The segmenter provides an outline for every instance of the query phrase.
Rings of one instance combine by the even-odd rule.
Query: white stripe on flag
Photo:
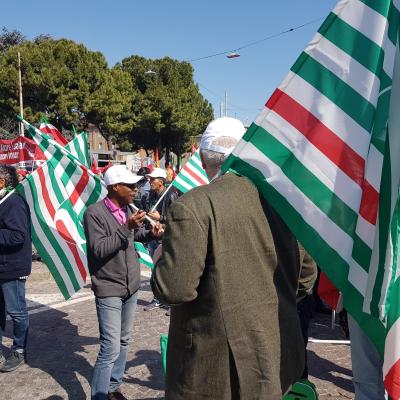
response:
[[[290,72],[281,87],[284,92],[295,100],[311,113],[333,132],[358,154],[365,159],[368,153],[371,138],[370,133],[359,125],[334,103],[299,76]],[[284,87],[288,82],[290,82],[290,86]],[[260,117],[256,119],[256,124],[260,119]]]
[[[376,107],[379,89],[380,81],[378,77],[349,55],[331,42],[318,33],[317,33],[305,50],[306,53],[342,80],[344,81],[358,93]]]
[[[381,15],[374,10],[358,0],[347,1],[347,6],[340,11],[339,18],[348,24],[381,47],[384,40],[387,21],[385,17]]]
[[[69,295],[75,294],[75,290],[69,277],[65,269],[59,267],[63,265],[56,251],[51,251],[53,246],[48,239],[46,235],[43,231],[40,223],[37,218],[36,212],[33,212],[35,202],[32,197],[31,191],[29,187],[28,182],[24,185],[24,190],[27,202],[29,204],[32,211],[31,214],[32,225],[39,239],[46,251],[52,259],[65,285]]]
[[[352,238],[340,228],[300,191],[298,187],[293,184],[276,164],[275,164],[254,146],[250,143],[246,143],[244,147],[238,145],[232,153],[250,165],[257,169],[265,176],[266,182],[276,189],[283,197],[287,199],[308,225],[312,227],[331,248],[336,251],[343,260],[349,260],[351,257],[353,242]]]
[[[261,121],[260,126],[273,136],[288,149],[291,149],[293,153],[300,162],[328,188],[333,192],[346,204],[354,211],[358,213],[362,192],[361,187],[350,178],[331,161],[318,149],[308,141],[303,134],[273,111],[271,111],[267,118]]]

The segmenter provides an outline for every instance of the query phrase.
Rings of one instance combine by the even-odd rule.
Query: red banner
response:
[[[25,137],[19,136],[18,138],[11,140],[0,140],[0,164],[9,164],[19,168],[30,170],[34,169],[37,166],[44,162],[45,158],[43,154],[34,141]]]

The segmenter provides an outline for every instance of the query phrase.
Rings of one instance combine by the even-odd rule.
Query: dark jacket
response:
[[[23,198],[17,194],[11,194],[4,202],[0,204],[0,280],[16,279],[27,276],[31,273],[32,261],[31,223],[29,206]]]
[[[172,305],[167,356],[166,399],[175,400],[281,399],[291,384],[301,377],[304,366],[304,346],[297,313],[296,298],[299,276],[304,277],[304,285],[311,282],[305,276],[314,272],[300,274],[300,255],[297,241],[282,220],[259,194],[254,185],[246,178],[227,174],[208,185],[191,190],[171,205],[168,215],[166,229],[163,239],[163,257],[156,265],[151,281],[154,295],[161,301]]]
[[[173,187],[169,189],[165,188],[161,194],[158,194],[152,191],[150,191],[144,206],[144,211],[149,212],[152,208],[163,195],[166,190],[168,191],[163,198],[156,208],[160,215],[160,222],[165,224],[168,210],[171,204],[177,199],[179,195],[177,189]]]
[[[134,246],[134,240],[139,241],[145,241],[153,239],[151,232],[141,229],[133,231],[128,229],[127,225],[120,225],[107,208],[103,200],[97,203],[88,207],[84,215],[84,228],[87,241],[87,248],[88,266],[92,282],[92,289],[96,297],[114,297],[112,296],[124,297],[133,294],[139,289],[140,283],[140,267],[137,255]],[[128,217],[132,214],[128,206]]]

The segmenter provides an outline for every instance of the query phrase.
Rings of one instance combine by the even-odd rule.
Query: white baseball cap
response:
[[[233,149],[233,147],[229,148],[226,148],[213,144],[214,139],[221,137],[230,137],[236,139],[239,141],[242,137],[246,130],[244,126],[241,121],[235,118],[226,117],[222,117],[214,120],[209,123],[207,127],[202,136],[200,144],[200,149],[206,150],[210,150],[216,152],[224,154],[229,154]]]
[[[146,175],[146,177],[153,178],[161,178],[166,179],[167,175],[165,170],[161,168],[154,168],[152,172],[151,173]]]
[[[104,175],[104,181],[106,186],[113,185],[119,183],[131,184],[135,184],[140,181],[144,177],[136,175],[129,170],[125,165],[114,165],[107,169]]]

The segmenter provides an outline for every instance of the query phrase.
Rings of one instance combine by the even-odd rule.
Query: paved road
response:
[[[90,378],[98,349],[98,331],[94,300],[89,287],[84,288],[71,300],[64,302],[48,272],[41,263],[35,263],[33,272],[28,282],[27,295],[29,302],[31,324],[28,348],[28,362],[14,373],[0,374],[0,400],[6,400],[82,400],[88,398]],[[141,400],[163,398],[164,379],[162,371],[159,350],[159,334],[168,330],[168,319],[163,308],[147,312],[142,309],[152,298],[148,278],[144,276],[139,296],[133,339],[128,356],[127,370],[122,390],[130,399]],[[348,345],[329,345],[318,343],[309,343],[309,354],[310,378],[317,386],[321,399],[352,399],[351,364]],[[320,339],[344,339],[339,329],[331,330],[329,317],[318,314],[311,327],[311,336]],[[3,343],[8,347],[11,342],[10,323]]]

